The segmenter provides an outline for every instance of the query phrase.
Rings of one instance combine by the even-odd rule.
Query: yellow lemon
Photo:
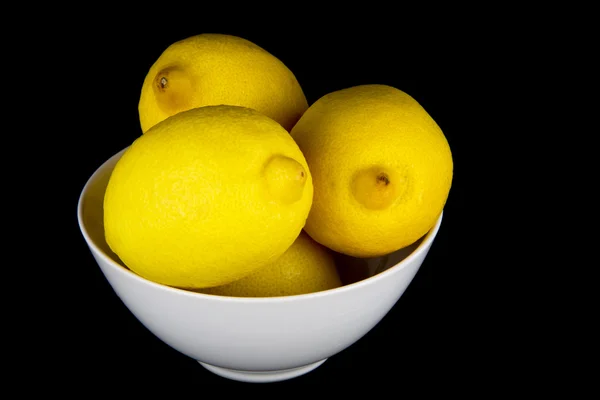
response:
[[[203,293],[218,295],[240,297],[264,297],[287,296],[311,293],[341,287],[341,283],[331,251],[325,247],[317,243],[309,236],[305,232],[301,232],[297,239],[283,255],[273,263],[262,268],[248,276],[223,286],[197,290]]]
[[[448,141],[439,126],[416,100],[399,89],[385,85],[360,85],[327,94],[311,105],[290,132],[304,154],[312,174],[315,195],[305,229],[316,241],[340,253],[358,257],[373,257],[387,254],[411,244],[420,238],[432,227],[442,211],[449,194],[453,175],[453,160]]]
[[[230,35],[206,33],[189,37],[174,43],[167,47],[150,68],[143,83],[138,108],[141,127],[144,133],[152,126],[170,116],[184,110],[209,105],[236,105],[255,109],[276,121],[289,131],[308,106],[305,96],[295,76],[283,62],[259,46],[243,38]]]
[[[235,106],[207,106],[181,112],[160,122],[133,142],[116,165],[110,177],[104,199],[105,236],[108,245],[131,270],[154,282],[184,288],[198,288],[222,285],[243,277],[277,259],[293,244],[305,223],[312,201],[313,189],[311,175],[303,155],[287,131],[274,121],[252,109]]]

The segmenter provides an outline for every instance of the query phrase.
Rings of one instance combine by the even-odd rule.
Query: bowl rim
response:
[[[443,217],[444,209],[439,215],[435,223],[426,234],[421,237],[419,245],[405,258],[396,264],[377,274],[359,281],[331,289],[310,293],[284,296],[262,297],[236,297],[201,293],[162,284],[146,279],[117,262],[100,248],[91,238],[83,221],[83,207],[84,199],[91,185],[108,163],[118,157],[120,158],[129,147],[128,145],[104,161],[88,178],[80,193],[77,205],[77,214],[78,224],[85,241],[93,253],[100,257],[108,266],[146,285],[178,295],[191,296],[197,298],[204,298],[208,300],[223,302],[262,303],[266,302],[277,303],[330,296],[353,290],[357,288],[371,285],[404,268],[415,258],[431,246],[440,228]]]

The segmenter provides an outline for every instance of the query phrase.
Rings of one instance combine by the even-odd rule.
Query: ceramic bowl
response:
[[[123,303],[144,326],[161,340],[175,350],[198,361],[203,367],[223,377],[246,382],[270,382],[294,378],[315,369],[327,359],[349,347],[371,330],[389,311],[400,298],[421,266],[438,232],[442,219],[442,214],[432,229],[414,245],[382,258],[362,260],[340,257],[336,262],[349,264],[339,266],[340,270],[356,270],[356,263],[363,263],[362,276],[351,273],[344,277],[348,283],[339,288],[310,294],[282,297],[260,298],[238,298],[203,294],[161,285],[145,279],[126,268],[109,248],[104,239],[102,206],[105,189],[112,170],[125,149],[109,159],[95,171],[82,190],[78,205],[78,219],[81,232],[94,258],[111,286]]]

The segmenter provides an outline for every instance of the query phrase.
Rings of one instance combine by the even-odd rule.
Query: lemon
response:
[[[289,131],[308,106],[304,93],[292,71],[277,58],[259,46],[243,38],[231,35],[204,33],[175,42],[166,48],[150,68],[143,82],[138,107],[140,123],[143,133],[160,121],[181,111],[207,105],[237,105],[255,109],[276,121]]]
[[[264,297],[287,296],[312,293],[340,287],[341,283],[331,251],[325,247],[317,243],[309,236],[305,232],[301,232],[297,239],[292,245],[281,257],[271,264],[258,270],[250,275],[226,285],[199,290],[200,292],[217,295],[239,297]]]
[[[104,199],[105,238],[112,251],[134,272],[157,283],[184,288],[198,288],[222,285],[243,277],[280,257],[294,242],[304,225],[311,205],[313,192],[311,175],[303,155],[287,131],[271,119],[250,108],[223,105],[195,108],[174,115],[159,123],[135,140],[118,161],[108,183]]]
[[[442,211],[450,191],[453,174],[453,160],[448,141],[438,125],[419,103],[405,92],[387,85],[361,85],[329,93],[312,104],[293,128],[291,134],[304,154],[312,175],[315,194],[305,230],[316,241],[340,253],[356,257],[373,257],[387,254],[414,243],[432,227]]]

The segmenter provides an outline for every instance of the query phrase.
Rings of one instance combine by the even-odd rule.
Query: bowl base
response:
[[[325,362],[327,359],[323,359],[314,363],[299,367],[290,369],[267,371],[249,371],[229,369],[215,366],[198,361],[200,364],[208,370],[222,377],[238,381],[256,383],[264,383],[281,381],[291,379],[305,374],[315,369]]]

